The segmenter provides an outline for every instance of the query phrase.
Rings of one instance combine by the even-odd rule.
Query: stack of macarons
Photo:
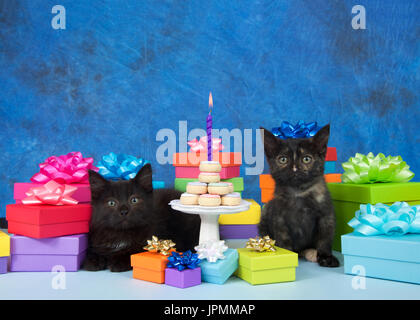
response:
[[[220,176],[221,166],[219,162],[215,161],[201,161],[199,167],[200,173],[197,181],[187,183],[186,192],[182,194],[180,200],[182,204],[187,205],[216,206],[224,205],[225,206],[235,206],[240,204],[241,200],[241,196],[238,192],[233,192],[233,187],[232,183],[224,182],[220,182]]]

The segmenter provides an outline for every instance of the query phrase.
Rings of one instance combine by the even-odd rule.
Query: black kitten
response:
[[[193,248],[198,242],[200,223],[200,217],[173,211],[168,204],[172,200],[180,197],[180,192],[174,190],[164,189],[153,190],[152,181],[152,169],[150,164],[146,164],[133,179],[126,181],[108,181],[99,174],[93,171],[89,171],[89,179],[92,197],[92,205],[93,209],[89,235],[89,244],[86,258],[83,264],[83,268],[90,271],[102,270],[108,268],[114,272],[118,272],[130,270],[130,255],[144,251],[143,247],[147,244],[147,239],[151,239],[152,235],[156,235],[161,239],[170,239],[174,241],[178,251],[184,251]]]
[[[261,128],[264,132],[264,148],[271,174],[275,182],[275,190],[274,199],[267,203],[264,207],[259,228],[260,235],[267,235],[276,240],[276,245],[296,252],[313,262],[317,261],[321,266],[330,267],[339,267],[339,262],[332,254],[332,245],[335,229],[335,216],[332,202],[324,178],[324,166],[330,127],[326,125],[313,137],[305,139],[288,139],[284,140],[277,138],[268,130]]]

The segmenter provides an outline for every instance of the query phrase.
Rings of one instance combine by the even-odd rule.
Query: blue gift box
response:
[[[371,236],[366,236],[355,233],[351,233],[342,236],[342,252],[344,256],[344,272],[347,274],[362,275],[359,271],[364,270],[365,276],[376,278],[420,284],[420,234],[406,234],[402,236],[389,236],[385,235]]]
[[[336,161],[325,161],[324,170],[324,174],[329,174],[336,173]]]
[[[153,187],[153,189],[160,189],[165,188],[165,182],[163,181],[152,181]]]
[[[203,282],[215,283],[216,284],[221,284],[225,283],[228,278],[235,272],[238,267],[238,262],[239,256],[237,250],[233,249],[228,249],[223,253],[226,259],[217,260],[216,262],[212,263],[204,259],[200,263],[200,267],[202,272],[201,277]]]

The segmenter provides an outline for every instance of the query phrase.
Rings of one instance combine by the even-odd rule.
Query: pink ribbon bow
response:
[[[55,205],[74,205],[78,203],[78,201],[70,197],[78,188],[70,185],[62,185],[52,180],[39,187],[33,187],[25,194],[28,196],[21,201],[25,205],[44,204]]]
[[[207,151],[207,144],[208,140],[207,136],[202,136],[198,142],[197,138],[190,141],[188,141],[188,145],[191,147],[190,151],[195,152],[203,151]],[[216,138],[212,138],[212,150],[215,151],[219,151],[224,149],[224,147],[221,143],[221,139]]]
[[[66,155],[56,156],[52,156],[46,159],[43,163],[39,164],[40,172],[36,173],[31,179],[32,182],[43,184],[51,180],[64,184],[77,183],[88,183],[88,170],[90,169],[95,171],[99,170],[93,164],[93,158],[83,158],[81,152],[71,152]]]

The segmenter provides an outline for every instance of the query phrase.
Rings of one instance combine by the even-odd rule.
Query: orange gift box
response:
[[[273,199],[275,187],[275,182],[270,174],[262,174],[260,176],[261,200],[262,203],[266,203]],[[324,177],[326,182],[328,183],[341,182],[341,174],[325,174]]]
[[[133,268],[133,278],[142,280],[161,284],[165,282],[165,270],[168,260],[168,256],[163,255],[159,253],[151,252],[144,252],[131,255],[131,265]]]
[[[324,176],[327,183],[340,183],[342,182],[341,178],[341,174],[327,174]]]
[[[195,152],[187,152],[185,153],[174,153],[173,158],[173,166],[178,167],[195,167],[199,166],[200,162],[209,160],[206,152],[193,153]],[[222,167],[227,167],[238,166],[242,165],[242,154],[238,152],[213,152],[212,159],[219,162]]]

